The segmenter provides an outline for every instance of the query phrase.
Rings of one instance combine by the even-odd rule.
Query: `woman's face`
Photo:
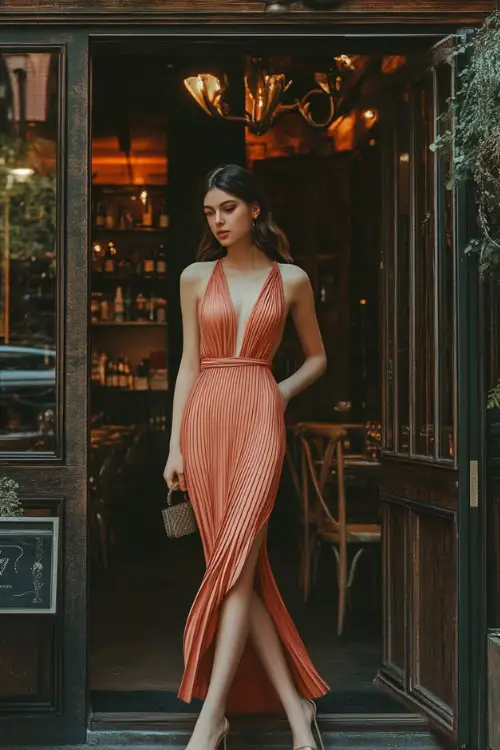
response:
[[[218,188],[213,188],[207,192],[204,202],[204,212],[212,232],[222,246],[227,247],[247,238],[251,234],[253,221],[258,215],[259,211],[257,206],[251,206],[244,201]]]

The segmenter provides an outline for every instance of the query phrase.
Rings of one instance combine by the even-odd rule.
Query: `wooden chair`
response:
[[[379,543],[381,539],[381,524],[350,523],[347,518],[347,508],[345,487],[343,437],[342,433],[332,436],[328,442],[323,461],[318,469],[318,462],[314,460],[312,444],[318,429],[310,427],[307,431],[303,431],[300,435],[303,461],[306,469],[308,483],[312,484],[316,498],[321,508],[320,519],[317,524],[315,540],[320,543],[325,542],[330,544],[337,560],[338,604],[337,634],[342,635],[345,615],[347,592],[352,585],[358,561],[364,550],[364,546],[357,550],[349,566],[348,559],[348,546],[352,544],[363,545],[370,543]],[[328,481],[332,482],[332,477],[337,481],[338,519],[334,516],[325,499],[325,492]],[[336,457],[334,470],[332,473],[334,453]]]
[[[287,451],[286,458],[299,503],[300,512],[301,536],[300,540],[299,585],[302,589],[304,603],[308,600],[311,582],[311,572],[315,578],[316,567],[313,563],[314,558],[315,544],[317,537],[317,529],[322,520],[322,508],[316,498],[310,499],[308,472],[305,455],[301,449],[300,436],[304,433],[311,433],[311,440],[315,454],[314,462],[320,467],[321,476],[325,475],[325,482],[328,475],[336,442],[341,438],[345,438],[346,432],[340,425],[316,424],[301,422],[290,426],[288,432]]]

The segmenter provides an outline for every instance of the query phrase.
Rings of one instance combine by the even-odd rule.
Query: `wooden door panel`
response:
[[[454,721],[454,708],[456,701],[457,663],[456,644],[457,606],[456,575],[456,518],[453,512],[419,508],[411,511],[409,522],[411,531],[411,593],[409,599],[411,610],[411,632],[409,653],[411,660],[409,693],[428,707],[435,714],[452,728]]]
[[[384,600],[383,604],[385,621],[383,651],[383,673],[397,686],[405,688],[407,679],[406,654],[407,614],[406,608],[407,588],[407,567],[404,563],[407,559],[407,528],[408,510],[400,501],[383,498],[384,502],[383,530]]]
[[[429,147],[443,126],[442,114],[455,83],[454,38],[447,38],[407,68],[389,93],[383,120],[387,129],[385,137],[386,184],[383,261],[384,316],[383,345],[386,372],[395,372],[393,388],[389,390],[385,376],[385,435],[397,435],[397,440],[386,441],[380,494],[385,506],[384,621],[384,659],[377,681],[412,709],[427,716],[449,736],[459,739],[458,707],[463,704],[466,686],[459,701],[458,672],[459,490],[457,452],[453,436],[458,422],[456,405],[443,416],[443,401],[458,404],[457,357],[459,339],[457,325],[458,294],[453,283],[442,284],[443,277],[453,282],[458,265],[457,256],[462,239],[457,228],[450,225],[450,212],[456,214],[457,193],[445,194],[446,164]],[[400,316],[399,296],[407,289],[408,313]],[[406,351],[409,367],[400,369],[400,351]],[[447,357],[440,356],[446,345]]]

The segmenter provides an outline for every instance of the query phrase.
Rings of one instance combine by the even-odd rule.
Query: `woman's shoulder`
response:
[[[309,282],[308,274],[300,267],[292,263],[278,263],[282,275],[283,281],[292,285],[301,285]]]
[[[207,280],[217,261],[198,261],[187,266],[181,273],[181,282],[188,283],[198,283]]]

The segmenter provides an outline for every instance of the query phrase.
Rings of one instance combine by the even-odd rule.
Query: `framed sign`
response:
[[[56,613],[57,594],[59,535],[59,519],[55,517],[1,517],[0,522],[0,614]]]

